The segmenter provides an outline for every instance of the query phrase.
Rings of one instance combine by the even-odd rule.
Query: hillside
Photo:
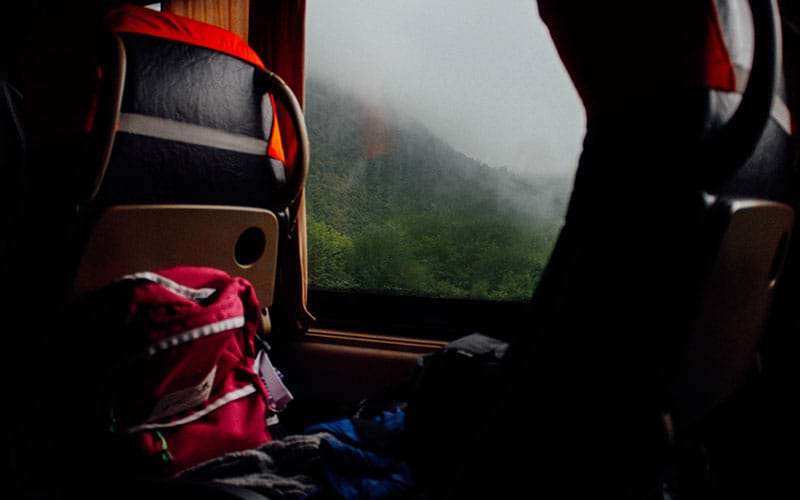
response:
[[[420,124],[393,110],[365,103],[330,84],[310,78],[307,88],[307,120],[312,147],[312,160],[308,188],[310,274],[312,286],[337,289],[364,289],[395,293],[447,297],[495,299],[524,299],[529,297],[554,242],[568,196],[567,179],[526,179],[505,169],[490,167],[455,150]]]

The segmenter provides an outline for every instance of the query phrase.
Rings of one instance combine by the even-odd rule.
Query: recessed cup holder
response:
[[[258,261],[264,253],[266,246],[266,237],[262,229],[255,227],[250,227],[242,232],[235,244],[234,257],[237,265],[244,268],[250,267]]]

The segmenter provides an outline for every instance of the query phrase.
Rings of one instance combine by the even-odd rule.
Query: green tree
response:
[[[415,257],[407,235],[401,225],[393,221],[388,221],[382,224],[372,224],[368,226],[354,238],[354,249],[355,261],[354,274],[357,285],[361,288],[375,290],[390,290],[395,292],[406,293],[421,290],[427,272]]]
[[[353,267],[353,243],[350,238],[335,229],[326,223],[309,220],[308,228],[309,266],[310,281],[317,287],[335,289],[347,289],[353,287],[352,271]]]
[[[473,298],[495,300],[528,300],[549,257],[561,223],[570,184],[567,178],[534,177],[523,178],[508,169],[494,168],[457,151],[419,123],[388,108],[379,123],[364,118],[372,115],[365,103],[330,82],[310,78],[307,89],[307,119],[312,147],[312,162],[307,187],[311,285],[331,289],[359,289],[393,293],[451,298]],[[370,148],[373,127],[379,127],[383,148]]]

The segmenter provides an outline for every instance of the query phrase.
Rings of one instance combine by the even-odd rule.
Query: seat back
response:
[[[30,262],[34,277],[25,281],[37,294],[31,300],[40,320],[25,339],[54,347],[39,358],[49,368],[25,380],[25,394],[40,394],[49,386],[48,395],[25,406],[25,428],[42,430],[46,407],[71,399],[75,386],[55,387],[50,378],[57,372],[66,380],[78,370],[71,354],[86,336],[80,323],[65,324],[74,301],[126,274],[180,265],[213,267],[253,282],[260,305],[272,305],[278,260],[278,246],[289,242],[294,216],[291,208],[302,190],[308,165],[308,147],[301,111],[295,97],[277,76],[267,71],[253,51],[227,31],[164,13],[128,6],[112,12],[105,20],[106,29],[90,48],[71,52],[97,61],[74,65],[77,72],[88,65],[93,71],[87,80],[71,74],[61,76],[82,81],[77,86],[93,95],[85,116],[72,117],[69,124],[84,122],[85,130],[47,131],[47,119],[36,118],[37,146],[35,194],[32,200],[31,250],[19,268]],[[82,461],[69,447],[68,430],[52,425],[35,437],[37,443],[49,442],[55,455],[69,459],[77,468],[65,467],[58,474],[74,481]],[[279,103],[287,110],[296,131],[298,152],[293,158],[284,155],[274,110]],[[59,91],[59,82],[45,78],[34,81],[37,98]],[[108,346],[100,344],[86,353],[102,353]],[[40,110],[47,111],[46,99],[38,99]],[[34,452],[26,461],[37,464]],[[21,371],[22,361],[13,366]]]
[[[280,78],[267,70],[255,52],[233,33],[204,23],[135,6],[125,6],[108,12],[94,41],[79,53],[96,62],[78,65],[81,75],[66,75],[90,90],[90,103],[74,112],[80,116],[69,123],[84,123],[84,129],[60,134],[67,146],[39,148],[35,169],[48,185],[40,220],[57,219],[68,234],[49,239],[69,239],[63,247],[74,249],[63,265],[74,297],[125,273],[174,265],[218,266],[231,274],[252,279],[265,306],[271,304],[276,279],[277,245],[297,243],[288,241],[294,225],[296,203],[304,185],[308,164],[307,136],[298,100]],[[276,112],[278,103],[285,108],[295,131],[297,153],[290,158],[285,154]],[[42,147],[60,131],[47,131],[47,120],[33,114]],[[251,255],[242,262],[240,248]]]
[[[668,409],[676,432],[681,432],[711,412],[739,389],[750,376],[757,372],[759,347],[777,282],[786,257],[794,219],[794,210],[785,204],[758,200],[720,198],[709,207],[708,229],[709,247],[705,275],[695,313],[688,331],[671,389],[672,399]]]
[[[261,307],[272,306],[276,270],[279,232],[277,217],[266,209],[191,205],[131,205],[110,207],[92,227],[77,270],[72,292],[73,298],[77,299],[112,282],[120,277],[142,271],[181,266],[212,267],[246,279],[255,286]]]

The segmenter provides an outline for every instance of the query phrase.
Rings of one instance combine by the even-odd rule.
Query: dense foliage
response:
[[[330,83],[310,79],[307,90],[307,120],[312,147],[312,161],[308,189],[310,279],[312,286],[329,289],[356,289],[439,297],[509,300],[529,298],[551,251],[560,224],[568,194],[568,180],[551,178],[526,179],[503,168],[493,168],[463,154],[442,141],[423,126],[399,113],[358,100]]]

